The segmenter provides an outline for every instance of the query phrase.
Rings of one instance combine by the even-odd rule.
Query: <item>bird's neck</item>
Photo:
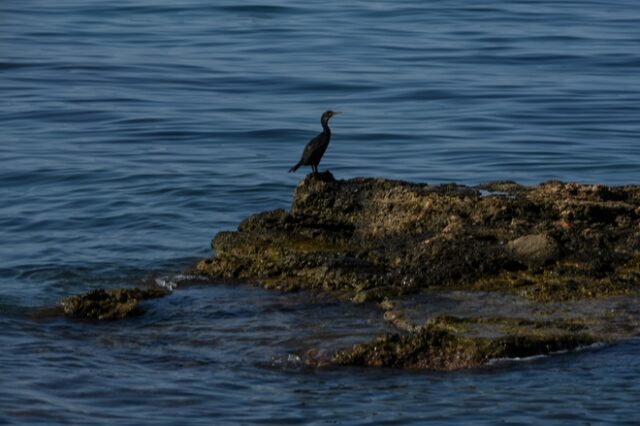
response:
[[[323,128],[323,132],[327,134],[331,134],[331,131],[328,125],[328,120],[326,121],[321,121],[322,126]]]

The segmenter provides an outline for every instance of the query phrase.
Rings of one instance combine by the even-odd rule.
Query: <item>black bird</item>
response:
[[[289,170],[289,172],[295,172],[300,166],[311,166],[312,170],[314,174],[318,173],[318,166],[329,144],[331,136],[331,131],[328,125],[329,119],[339,113],[330,110],[323,113],[321,120],[323,131],[307,143],[304,150],[300,161]]]

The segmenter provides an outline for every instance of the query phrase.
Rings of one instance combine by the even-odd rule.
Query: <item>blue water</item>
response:
[[[617,184],[638,183],[640,165],[640,3],[633,1],[350,1],[266,2],[134,0],[1,0],[0,5],[0,361],[0,424],[417,424],[640,424],[640,363],[636,341],[556,357],[495,365],[478,371],[439,373],[304,368],[299,359],[308,350],[324,352],[386,330],[374,308],[347,306],[309,294],[284,295],[248,286],[181,286],[169,297],[149,304],[146,316],[118,323],[96,324],[32,317],[32,308],[54,304],[61,297],[90,289],[172,281],[199,258],[210,255],[209,240],[216,231],[233,228],[247,214],[289,205],[293,188],[305,172],[285,173],[298,159],[305,142],[320,130],[319,116],[326,108],[344,112],[332,120],[333,140],[321,165],[340,177],[379,176],[433,183],[454,182],[469,184],[506,178],[529,184],[551,179]]]

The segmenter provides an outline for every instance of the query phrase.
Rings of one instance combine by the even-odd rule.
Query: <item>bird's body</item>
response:
[[[308,142],[301,157],[300,161],[289,170],[289,172],[295,172],[300,166],[311,166],[313,173],[318,173],[318,166],[329,144],[331,137],[331,131],[328,125],[328,120],[338,113],[331,111],[326,111],[321,118],[321,123],[323,128],[322,132]]]

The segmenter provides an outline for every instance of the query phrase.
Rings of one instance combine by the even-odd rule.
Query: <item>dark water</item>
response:
[[[320,168],[330,168],[338,178],[371,175],[434,183],[453,181],[469,184],[504,178],[532,184],[552,178],[611,184],[637,183],[640,169],[640,4],[636,1],[440,1],[264,2],[133,0],[85,1],[1,0],[0,11],[0,424],[425,424],[640,424],[640,347],[637,341],[550,358],[499,364],[484,370],[446,374],[338,369],[310,370],[300,366],[301,351],[364,339],[385,328],[371,308],[344,306],[309,294],[281,295],[250,287],[200,286],[184,288],[150,305],[147,316],[120,323],[92,324],[30,317],[30,308],[55,303],[60,297],[93,288],[136,285],[149,279],[168,280],[209,252],[209,240],[216,231],[233,227],[249,213],[288,205],[292,189],[303,174],[287,174],[306,141],[319,130],[319,113],[330,108],[344,112],[333,120],[334,139]]]

